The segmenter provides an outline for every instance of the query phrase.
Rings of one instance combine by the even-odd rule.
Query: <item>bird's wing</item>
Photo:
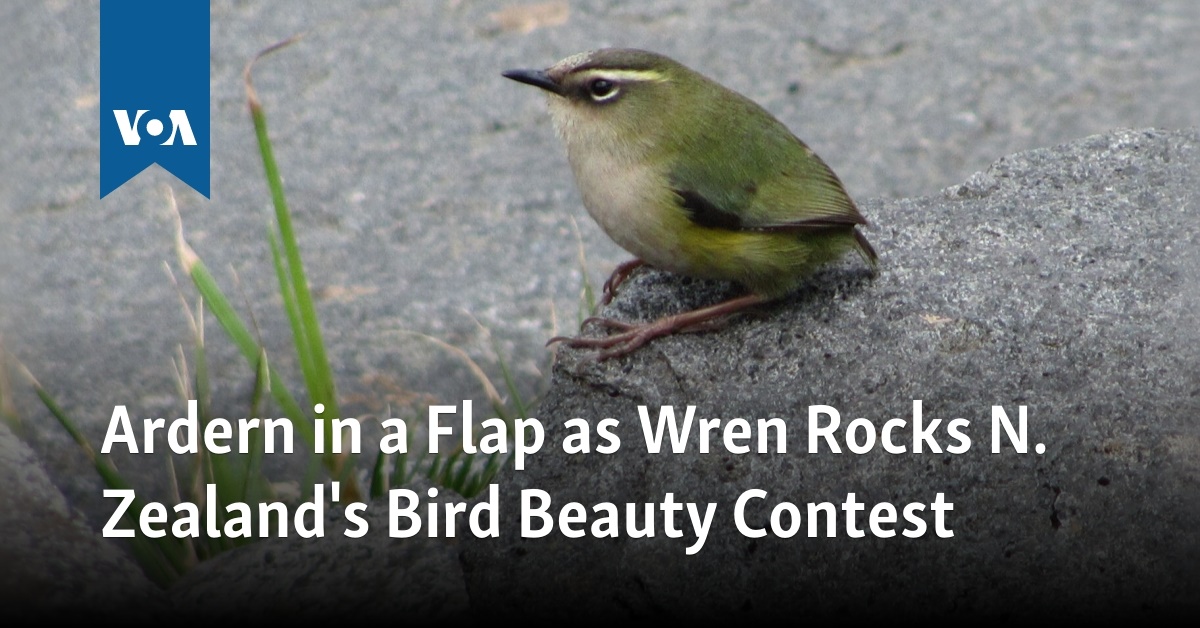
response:
[[[802,142],[783,129],[781,133],[769,134],[746,139],[760,143],[756,150],[720,145],[713,137],[698,147],[719,157],[675,168],[669,175],[673,189],[679,197],[681,207],[692,221],[704,227],[739,230],[808,232],[867,224],[832,170]]]
[[[851,233],[858,247],[868,262],[873,265],[877,263],[878,254],[860,230],[853,228],[859,225],[865,225],[866,221],[851,204],[851,212],[821,214],[788,222],[759,224],[747,223],[740,214],[723,209],[694,190],[674,189],[680,200],[680,207],[692,222],[703,227],[739,231],[750,231],[772,233],[793,233],[798,234],[817,233],[834,229],[852,229]]]
[[[725,185],[711,181],[694,181],[690,186],[682,177],[672,176],[672,188],[678,197],[680,207],[692,222],[701,226],[716,229],[805,233],[834,228],[844,228],[867,223],[832,172],[826,166],[823,171],[794,173],[780,170],[758,184],[748,181]]]
[[[840,213],[818,214],[808,218],[801,218],[788,221],[755,221],[752,214],[726,210],[695,190],[672,188],[680,200],[680,206],[693,223],[708,228],[743,231],[809,233],[835,228],[844,228],[867,223],[856,210],[852,213]]]

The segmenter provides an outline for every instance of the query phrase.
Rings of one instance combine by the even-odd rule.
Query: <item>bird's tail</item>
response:
[[[873,271],[877,270],[879,258],[878,254],[862,232],[858,228],[854,228],[852,232],[860,253],[865,261],[870,265]]]

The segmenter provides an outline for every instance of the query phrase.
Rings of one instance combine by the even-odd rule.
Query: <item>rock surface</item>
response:
[[[882,272],[872,280],[849,263],[817,275],[806,290],[754,320],[737,321],[722,331],[661,339],[627,358],[595,364],[578,351],[562,352],[553,387],[537,416],[553,429],[527,469],[504,479],[502,539],[469,540],[463,557],[475,610],[556,618],[740,617],[974,615],[995,619],[1072,615],[1102,618],[1182,610],[1200,603],[1200,318],[1200,131],[1121,131],[1007,157],[938,197],[864,203],[864,214],[879,227],[866,232],[882,254]],[[520,489],[541,488],[553,498],[552,515],[569,501],[583,503],[591,526],[595,503],[656,503],[672,492],[676,502],[718,503],[707,541],[695,556],[684,554],[697,537],[667,538],[660,512],[654,538],[617,539],[519,538]],[[656,418],[663,404],[696,406],[696,418],[786,419],[787,453],[732,455],[715,433],[711,453],[647,454],[638,418],[641,404]],[[923,511],[929,528],[921,538],[849,538],[840,518],[836,538],[808,538],[806,502],[842,503],[850,492],[866,507],[856,526],[867,531],[867,515],[876,503],[951,502],[944,521],[953,538],[937,538],[932,511]],[[632,279],[608,313],[624,320],[645,319],[720,298],[725,290],[652,271]],[[840,410],[842,426],[861,416],[880,428],[892,417],[907,420],[892,435],[906,453],[886,453],[879,443],[862,455],[846,451],[845,429],[837,431],[844,454],[808,453],[809,408],[820,403]],[[752,527],[766,527],[776,503],[798,503],[804,524],[794,538],[747,538],[734,527],[734,501],[750,488],[768,492],[745,511]],[[617,454],[566,455],[564,420],[617,418],[622,446]],[[1019,406],[1028,407],[1029,453],[990,453],[992,405],[1002,406],[1015,424]],[[924,422],[941,421],[933,436],[944,451],[913,453],[914,400],[921,400]],[[959,444],[946,425],[965,417],[970,448],[956,455],[946,448]],[[689,531],[685,511],[675,525]]]
[[[0,422],[0,537],[0,596],[7,621],[44,621],[51,618],[132,624],[148,623],[163,616],[170,606],[166,594],[149,581],[121,547],[93,531],[79,513],[72,511],[60,491],[53,485],[34,452],[19,439],[6,424]]]
[[[498,75],[505,68],[542,66],[586,48],[635,45],[668,54],[761,102],[828,161],[856,199],[914,197],[964,180],[1000,156],[1123,127],[1186,128],[1200,124],[1200,4],[1192,0],[894,0],[832,0],[756,2],[737,0],[562,1],[566,16],[511,24],[494,16],[501,11],[531,17],[540,1],[503,3],[475,0],[311,0],[212,1],[212,201],[189,192],[159,168],[150,168],[104,200],[98,194],[99,80],[99,3],[40,0],[0,4],[0,119],[0,337],[95,440],[116,404],[127,404],[134,417],[179,416],[170,360],[189,332],[163,263],[174,264],[173,227],[161,187],[174,186],[191,242],[243,312],[252,309],[273,362],[286,377],[299,378],[265,240],[269,200],[244,101],[241,69],[259,49],[299,32],[307,37],[256,66],[256,84],[265,106],[345,410],[359,417],[430,396],[450,404],[469,397],[485,408],[479,385],[458,359],[403,330],[426,333],[463,348],[498,381],[497,355],[505,358],[527,396],[545,391],[549,361],[545,339],[574,327],[582,282],[581,239],[595,286],[625,256],[585,215],[541,96]],[[17,399],[51,478],[97,528],[109,510],[85,461],[26,389]],[[217,409],[230,417],[242,414],[254,373],[212,324],[208,334]],[[116,461],[139,485],[163,495],[161,460],[132,457]]]
[[[161,186],[174,184],[192,243],[239,302],[250,302],[276,366],[296,376],[263,234],[268,204],[239,81],[243,65],[259,48],[304,30],[306,39],[260,65],[256,83],[266,105],[345,407],[360,416],[431,396],[448,403],[472,396],[484,408],[469,370],[439,349],[399,331],[414,329],[462,347],[495,377],[502,354],[527,392],[541,390],[548,358],[544,340],[572,325],[583,273],[601,279],[624,255],[585,218],[541,99],[499,77],[500,69],[546,64],[583,48],[611,45],[648,47],[669,54],[760,101],[829,161],[857,199],[926,195],[1009,153],[1123,126],[1185,128],[1200,124],[1199,2],[1126,0],[846,1],[747,3],[737,0],[570,1],[563,18],[506,25],[491,1],[323,2],[213,2],[213,201],[202,200],[153,167],[104,200],[98,199],[98,4],[43,0],[6,3],[0,9],[0,130],[0,341],[35,373],[91,438],[99,439],[114,404],[128,404],[135,418],[179,415],[170,361],[188,331],[161,263],[175,260]],[[6,608],[40,609],[68,598],[87,612],[120,600],[152,614],[161,604],[106,542],[81,534],[76,508],[97,531],[112,510],[91,467],[25,386],[11,400],[23,416],[26,447],[0,429],[0,449],[23,452],[16,466],[0,466],[0,547],[6,576],[39,586],[7,588]],[[816,282],[809,294],[767,312],[776,317],[798,305],[815,318],[840,311],[820,304],[844,282],[845,296],[883,318],[865,319],[857,341],[825,356],[794,347],[807,369],[816,355],[840,370],[876,325],[894,325],[946,350],[943,361],[968,373],[961,385],[977,385],[972,346],[1009,340],[1005,328],[983,326],[975,304],[949,294],[901,290],[906,255],[972,267],[963,248],[988,234],[951,231],[943,221],[961,217],[938,200],[863,203],[889,264],[873,283],[847,267]],[[1189,265],[1187,211],[1158,249],[1142,244],[1158,266],[1103,267],[1135,283],[1017,300],[1021,308],[1080,306],[1085,340],[1133,324],[1114,313],[1114,327],[1095,326],[1162,264]],[[648,273],[631,282],[615,311],[643,315],[713,298],[720,289],[701,284],[682,292],[676,279]],[[893,389],[922,367],[932,379],[941,362],[908,365],[905,346],[881,357],[868,389],[894,393],[886,405],[856,409],[832,393],[821,398],[851,416],[906,413],[911,400]],[[243,412],[253,374],[211,325],[210,348],[218,409],[229,417]],[[1148,373],[1133,351],[1079,356],[1077,336],[1050,336],[1064,351],[1047,378],[1102,358],[1130,368],[1125,376],[1172,381],[1186,371]],[[796,330],[749,332],[742,322],[722,334],[678,338],[650,350],[649,357],[734,335],[755,349],[789,333],[817,333],[807,318]],[[161,457],[116,457],[121,469],[152,496],[166,494]],[[624,374],[607,364],[576,379],[608,389],[641,382],[677,394],[641,367]],[[954,197],[967,209],[1007,183],[995,172],[974,177]],[[733,359],[714,370],[694,363],[688,393],[717,386],[740,361]],[[786,391],[779,413],[807,402],[786,384],[797,370],[759,371],[754,376]],[[1104,446],[1153,464],[1180,459],[1120,448],[1125,432],[1113,428]],[[1033,515],[1044,518],[1049,504],[1063,531],[1075,493],[1064,493]],[[1134,387],[1111,403],[1139,417],[1141,387]],[[1189,324],[1159,344],[1187,349]],[[1010,362],[1035,381],[1042,366],[1016,357]],[[1051,415],[1031,405],[1033,430],[1043,430]],[[1185,425],[1169,451],[1187,451],[1191,431]],[[946,402],[928,397],[925,412],[941,417]],[[1078,274],[1091,281],[1099,269],[1079,258]],[[975,267],[976,289],[1000,280]],[[116,582],[129,596],[91,595]],[[1002,246],[1010,232],[993,230],[988,249]],[[1023,259],[1023,247],[1002,248],[1008,261]],[[1070,231],[1042,231],[1042,247]],[[1085,161],[1065,182],[1092,176]],[[103,577],[69,560],[100,566]],[[1135,323],[1155,314],[1134,310]],[[952,280],[958,268],[937,266]],[[589,261],[577,262],[581,240]],[[533,12],[523,3],[508,15]],[[1147,195],[1160,183],[1146,178]]]
[[[454,539],[419,537],[401,540],[389,538],[387,502],[370,504],[362,514],[370,532],[358,539],[345,536],[347,521],[341,508],[330,508],[322,540],[295,537],[257,542],[201,564],[172,587],[170,593],[176,616],[213,622],[245,623],[301,620],[307,624],[318,620],[355,622],[360,620],[441,624],[465,620],[470,608]],[[435,500],[427,498],[430,485],[422,480],[405,487],[416,492],[425,504],[464,501],[448,491],[440,491]]]

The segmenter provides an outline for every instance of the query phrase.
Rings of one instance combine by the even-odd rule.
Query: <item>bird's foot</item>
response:
[[[609,330],[628,331],[638,327],[638,324],[625,322],[598,316],[594,316],[583,320],[581,324],[581,330],[590,324],[597,324]]]
[[[604,284],[602,290],[602,295],[598,305],[604,306],[611,302],[614,297],[619,286],[638,268],[646,264],[641,260],[636,258],[622,263],[617,266]]]
[[[655,338],[679,332],[684,330],[671,320],[674,317],[667,317],[648,323],[634,324],[603,318],[593,317],[587,321],[598,323],[609,329],[616,330],[616,334],[603,337],[576,337],[558,336],[550,339],[546,344],[560,343],[573,348],[581,348],[602,349],[594,358],[598,361],[625,355],[641,347]]]
[[[584,323],[593,322],[618,332],[613,335],[598,338],[557,336],[548,340],[547,345],[561,342],[568,347],[602,349],[594,358],[601,361],[631,353],[656,338],[673,334],[705,331],[722,327],[728,315],[763,302],[763,298],[757,295],[747,295],[712,306],[666,317],[647,323],[635,324],[599,317],[588,318]]]

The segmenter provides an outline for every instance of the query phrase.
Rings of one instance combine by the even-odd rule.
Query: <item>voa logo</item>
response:
[[[151,117],[147,118],[143,127],[142,120],[150,110],[137,110],[131,121],[128,110],[113,110],[117,125],[123,141],[126,146],[135,146],[140,144],[142,129],[148,135],[156,138],[162,135],[165,129],[162,121],[157,118]],[[197,144],[185,110],[177,109],[169,112],[168,118],[171,123],[171,134],[161,145],[174,145],[177,134],[182,144],[193,146]]]

